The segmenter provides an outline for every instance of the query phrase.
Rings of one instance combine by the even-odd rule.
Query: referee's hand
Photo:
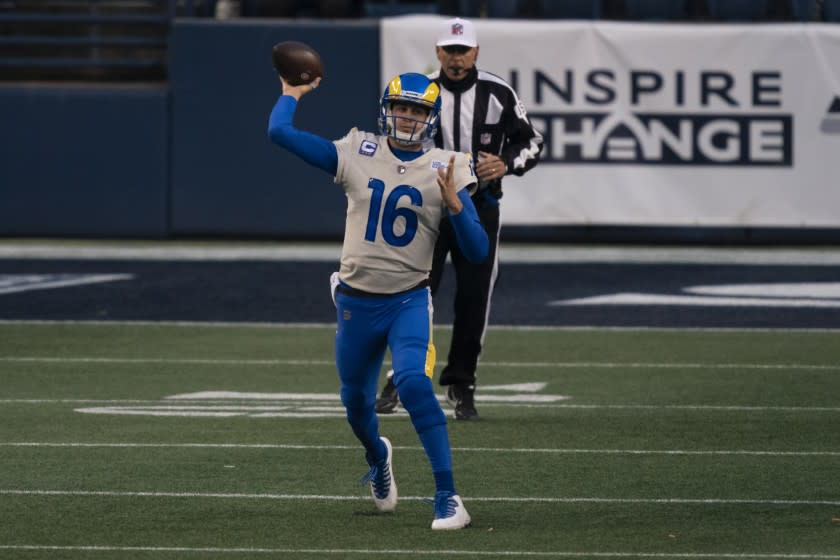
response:
[[[486,182],[503,177],[507,172],[507,166],[498,155],[487,153],[488,152],[479,151],[478,163],[475,169],[480,180]]]

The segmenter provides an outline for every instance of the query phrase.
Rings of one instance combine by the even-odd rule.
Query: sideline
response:
[[[281,243],[259,242],[242,243],[226,242],[143,241],[0,240],[0,259],[43,259],[228,261],[244,260],[312,262],[336,262],[340,259],[341,245],[336,243]],[[771,265],[840,265],[840,248],[749,248],[645,247],[558,245],[504,243],[500,249],[500,260],[509,263],[655,263]]]

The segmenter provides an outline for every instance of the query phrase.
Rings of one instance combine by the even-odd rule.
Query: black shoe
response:
[[[387,382],[375,403],[375,412],[381,414],[392,414],[399,403],[398,393],[392,377],[388,377]]]
[[[447,390],[446,395],[447,400],[455,409],[455,420],[471,420],[478,419],[479,416],[475,407],[474,399],[475,385],[450,385]]]

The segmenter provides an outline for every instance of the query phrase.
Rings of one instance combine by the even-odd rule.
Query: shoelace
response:
[[[390,471],[387,467],[387,463],[384,461],[380,464],[374,464],[366,474],[360,480],[361,485],[372,484],[376,498],[380,500],[386,498],[389,492],[391,480]]]
[[[434,506],[435,514],[435,519],[442,519],[450,517],[454,515],[457,507],[457,502],[451,497],[455,494],[445,491],[436,492],[434,499],[426,498],[423,501]]]

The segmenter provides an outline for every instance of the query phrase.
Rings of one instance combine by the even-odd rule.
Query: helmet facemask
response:
[[[403,144],[416,144],[432,138],[428,132],[435,129],[436,123],[430,107],[420,104],[409,103],[400,100],[387,103],[384,116],[385,121],[383,133]],[[421,107],[427,115],[422,120],[406,111],[401,114],[394,114],[394,105],[402,105],[406,107]]]

